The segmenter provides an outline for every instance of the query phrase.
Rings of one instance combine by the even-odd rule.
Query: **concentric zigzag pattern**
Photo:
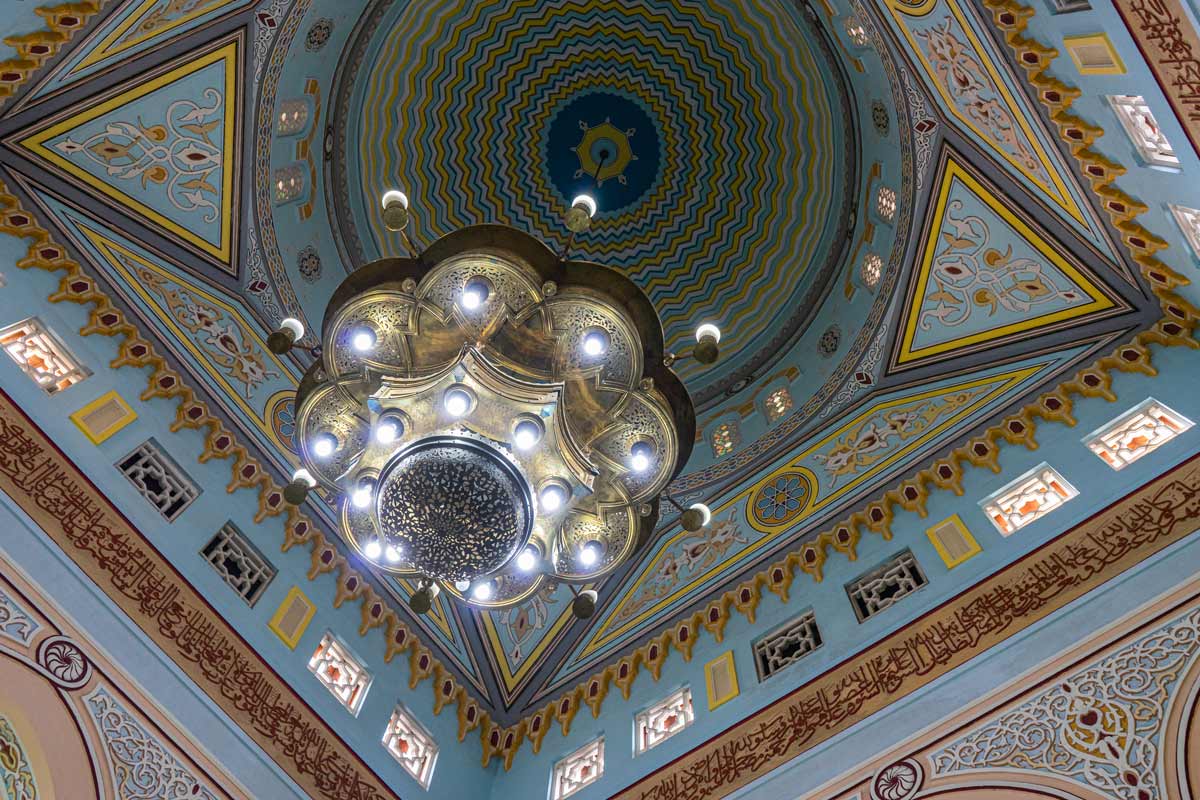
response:
[[[824,261],[845,153],[835,119],[836,95],[825,82],[830,71],[792,3],[745,0],[740,4],[631,4],[569,0],[459,5],[446,1],[405,5],[386,26],[387,35],[371,45],[359,118],[348,119],[350,138],[361,150],[346,160],[362,172],[347,183],[363,196],[352,201],[367,217],[355,219],[362,235],[387,236],[375,202],[386,181],[404,181],[418,199],[417,232],[425,242],[442,232],[480,221],[501,221],[552,241],[562,236],[561,213],[570,199],[551,179],[550,162],[576,158],[573,152],[549,152],[549,133],[557,115],[572,101],[592,91],[628,98],[652,118],[659,147],[658,168],[639,200],[623,208],[602,209],[591,231],[577,240],[574,252],[584,258],[625,267],[650,295],[662,317],[670,346],[683,347],[698,321],[718,321],[724,329],[723,362],[731,369],[765,344]],[[397,242],[374,242],[380,253],[395,251]]]

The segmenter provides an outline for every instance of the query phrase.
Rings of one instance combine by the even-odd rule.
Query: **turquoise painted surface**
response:
[[[30,0],[6,0],[2,6],[4,16],[3,29],[6,36],[13,36],[38,32],[46,30],[46,20],[35,12],[39,7],[37,3]],[[18,52],[14,46],[0,39],[0,59],[9,59],[18,57]]]
[[[600,665],[638,637],[657,627],[666,614],[706,594],[731,574],[729,568],[706,576],[663,610],[653,614],[589,654],[583,652],[597,640],[599,630],[607,623],[616,628],[631,621],[682,585],[701,578],[714,566],[813,527],[812,517],[802,516],[791,523],[791,528],[776,539],[759,532],[747,523],[746,498],[717,512],[715,523],[703,532],[666,540],[643,557],[638,569],[620,590],[611,590],[626,597],[622,606],[609,608],[587,637],[579,642],[550,685],[560,688],[568,682],[567,678],[586,663]],[[844,469],[842,475],[832,474],[831,466],[855,466],[858,461],[845,459],[848,449],[867,460],[880,455],[879,461],[862,465],[865,474],[876,473],[885,481],[910,467],[953,437],[953,432],[973,423],[960,423],[884,467],[885,459],[909,447],[900,428],[887,435],[889,422],[874,409],[901,398],[954,385],[968,380],[961,376],[882,395],[865,409],[864,425],[824,445],[800,462],[818,476],[817,501],[840,489],[850,479]],[[958,393],[940,395],[911,407],[895,406],[892,422],[907,420],[908,425],[918,424],[922,412],[930,415],[935,425],[962,415],[978,422],[1008,404],[1083,354],[1088,347],[1075,347],[1054,354],[983,371],[971,377],[985,379],[1025,367],[1038,368],[1030,377],[1001,392],[1004,381],[998,378],[992,383],[985,383],[976,401],[987,397],[989,386],[996,394],[969,414],[954,406]],[[772,469],[784,466],[820,438],[815,438],[796,447],[791,456],[776,463]],[[867,426],[874,422],[875,438],[882,448],[869,446]]]
[[[228,111],[226,105],[235,99],[225,97],[226,65],[222,59],[45,141],[44,146],[92,177],[95,182],[111,186],[216,247],[221,246],[222,210],[230,199],[223,197],[222,183],[227,155],[223,150],[224,127]]]
[[[753,626],[741,614],[732,614],[721,644],[702,634],[688,663],[672,651],[659,681],[640,675],[627,702],[611,690],[596,720],[586,710],[577,715],[567,737],[552,729],[537,756],[524,748],[496,788],[495,798],[520,794],[542,797],[554,762],[600,734],[606,738],[606,766],[604,778],[579,793],[580,800],[600,800],[681,756],[742,719],[924,614],[1200,450],[1200,427],[1115,473],[1084,446],[1081,438],[1151,395],[1192,419],[1200,419],[1200,354],[1183,348],[1155,349],[1155,363],[1162,371],[1157,379],[1119,372],[1112,383],[1120,402],[1081,398],[1075,404],[1076,426],[1042,423],[1037,430],[1038,450],[1004,446],[1000,455],[1001,474],[975,468],[965,471],[963,497],[939,490],[930,495],[926,520],[905,511],[896,516],[891,542],[869,534],[860,541],[856,562],[835,554],[826,563],[824,580],[818,584],[798,575],[787,604],[764,590]],[[1099,594],[1086,596],[992,651],[804,755],[733,797],[772,800],[804,797],[822,783],[861,763],[865,755],[882,752],[972,699],[1093,632],[1193,575],[1200,555],[1200,535],[1194,535],[1111,583]],[[1045,460],[1081,491],[1080,496],[1008,538],[1002,537],[978,508],[978,500]],[[842,587],[906,547],[912,549],[930,584],[863,624],[858,623]],[[824,645],[770,681],[757,682],[750,643],[811,607],[824,637]],[[697,722],[644,755],[632,755],[632,715],[683,685],[692,687]],[[951,572],[946,568],[924,532],[928,527],[957,512],[984,550]],[[715,710],[708,710],[704,696],[704,663],[732,648],[742,694]]]
[[[920,350],[1033,319],[1044,318],[1061,311],[1087,305],[1093,298],[1040,252],[955,175],[952,179],[933,259],[930,265],[911,349]]]
[[[227,494],[230,463],[216,458],[200,464],[204,432],[191,430],[170,433],[176,403],[166,400],[138,401],[145,379],[136,371],[110,369],[105,366],[117,356],[118,339],[100,336],[80,337],[77,331],[88,323],[88,308],[67,303],[53,305],[45,299],[58,288],[59,276],[38,270],[22,271],[13,264],[26,253],[23,241],[0,236],[0,269],[9,281],[0,291],[0,326],[37,314],[95,371],[91,377],[51,397],[44,394],[7,357],[0,357],[0,385],[148,538],[265,660],[402,797],[486,797],[495,770],[480,769],[478,745],[457,747],[457,720],[452,706],[435,717],[432,690],[428,681],[409,691],[409,669],[406,657],[384,662],[385,641],[377,631],[360,638],[361,611],[354,603],[333,609],[334,577],[326,574],[309,582],[310,553],[303,547],[281,553],[282,523],[276,518],[256,524],[257,496],[248,490]],[[112,465],[151,436],[204,491],[172,524],[165,524],[158,513]],[[220,526],[231,520],[275,566],[277,574],[253,608],[246,605],[198,554]],[[355,718],[308,672],[307,663],[324,633],[332,629],[365,664],[373,679],[364,706]],[[443,746],[431,791],[428,796],[379,743],[395,704],[401,701]],[[140,418],[97,446],[92,444],[68,419],[69,414],[109,390],[117,390],[137,411]],[[318,608],[295,651],[287,648],[266,625],[292,586],[299,586]],[[218,756],[222,739],[200,739]],[[256,797],[291,796],[267,791]]]
[[[184,35],[224,14],[234,13],[253,4],[253,0],[159,0],[147,3],[142,0],[131,0],[109,17],[89,38],[87,44],[73,47],[67,56],[39,86],[30,98],[36,100],[82,81],[99,72],[129,61]]]

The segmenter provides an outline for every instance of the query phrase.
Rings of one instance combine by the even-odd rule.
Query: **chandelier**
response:
[[[411,608],[423,614],[442,590],[482,608],[516,605],[551,580],[571,586],[576,616],[591,616],[598,594],[587,586],[620,566],[646,543],[657,525],[662,498],[677,508],[685,529],[698,530],[709,522],[709,510],[700,503],[684,510],[664,492],[690,456],[695,434],[694,405],[671,365],[684,355],[708,364],[716,360],[720,333],[713,324],[699,327],[696,344],[680,355],[665,353],[661,322],[645,293],[613,268],[567,258],[575,236],[588,230],[597,205],[590,196],[578,196],[564,217],[570,236],[561,254],[530,235],[503,225],[477,225],[456,230],[419,251],[406,232],[410,210],[404,193],[391,190],[382,197],[384,225],[400,234],[409,256],[379,259],[354,271],[337,287],[324,313],[320,348],[295,393],[296,437],[301,464],[284,493],[297,506],[315,489],[323,494],[337,513],[341,538],[377,568],[414,581]],[[267,341],[273,352],[286,353],[305,332],[299,320],[286,319]]]

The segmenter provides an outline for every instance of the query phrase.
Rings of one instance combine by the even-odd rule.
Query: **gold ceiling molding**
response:
[[[45,20],[46,28],[29,33],[8,35],[4,39],[4,43],[16,49],[17,56],[0,61],[0,101],[12,96],[45,62],[54,56],[86,25],[87,21],[99,11],[101,4],[99,0],[82,0],[75,2],[38,7],[33,10]]]
[[[16,198],[0,192],[0,232],[36,237],[27,257],[17,266],[67,272],[51,302],[96,303],[82,334],[124,335],[120,356],[110,366],[153,366],[154,370],[142,399],[175,397],[180,400],[173,429],[209,427],[202,462],[214,457],[233,458],[233,478],[227,489],[259,488],[259,519],[285,514],[284,552],[297,544],[307,544],[312,556],[309,578],[336,571],[338,588],[333,605],[357,600],[362,613],[361,635],[380,627],[387,640],[386,661],[406,651],[409,655],[411,689],[427,678],[434,678],[435,714],[452,702],[457,706],[460,742],[471,731],[480,727],[485,767],[495,757],[503,758],[506,770],[526,739],[536,754],[552,722],[558,722],[565,736],[576,713],[585,704],[596,718],[612,684],[617,684],[626,700],[642,666],[657,680],[671,647],[688,660],[702,628],[720,642],[732,607],[752,622],[764,586],[786,602],[796,571],[806,572],[818,582],[831,549],[853,560],[863,527],[888,539],[897,507],[926,517],[925,502],[934,487],[962,494],[961,471],[968,465],[999,471],[999,443],[1037,447],[1034,435],[1038,419],[1073,426],[1072,397],[1116,398],[1111,389],[1112,371],[1154,374],[1149,345],[1200,347],[1192,336],[1200,311],[1173,289],[1189,282],[1153,255],[1168,245],[1134,220],[1147,208],[1110,183],[1126,170],[1088,148],[1103,131],[1067,112],[1079,90],[1042,75],[1057,52],[1019,36],[1033,11],[1008,0],[985,0],[1059,129],[1163,309],[1163,319],[1055,388],[885,493],[881,497],[658,634],[643,645],[509,727],[499,726],[416,637],[311,521],[282,502],[282,489],[195,395],[81,269],[17,203]]]
[[[118,356],[109,367],[151,367],[147,387],[139,396],[144,402],[154,398],[177,400],[176,419],[170,430],[206,430],[204,449],[197,459],[203,463],[215,458],[232,460],[228,494],[241,489],[257,489],[259,507],[253,521],[260,523],[269,517],[283,516],[284,534],[281,549],[284,553],[297,544],[307,545],[311,552],[310,581],[323,574],[336,572],[337,591],[333,603],[336,609],[349,600],[359,602],[361,613],[360,636],[378,627],[386,637],[385,662],[403,653],[409,654],[410,689],[429,678],[434,678],[435,714],[452,702],[458,706],[459,742],[484,721],[488,714],[378,594],[359,571],[355,570],[313,521],[283,500],[283,489],[201,400],[125,315],[68,254],[0,182],[0,232],[31,240],[25,257],[16,263],[21,268],[65,273],[49,301],[92,305],[88,323],[79,334],[122,337]]]

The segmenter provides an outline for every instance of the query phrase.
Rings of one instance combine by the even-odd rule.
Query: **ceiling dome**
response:
[[[505,223],[561,246],[566,242],[560,215],[577,193],[593,194],[600,208],[591,230],[573,243],[572,256],[619,267],[647,292],[663,320],[668,350],[684,349],[697,325],[713,321],[723,328],[721,369],[705,371],[689,361],[678,368],[701,407],[770,367],[811,321],[838,265],[841,242],[852,215],[844,208],[857,176],[852,120],[840,69],[822,35],[792,2],[671,7],[644,4],[523,2],[475,6],[465,14],[440,1],[379,7],[363,18],[340,62],[329,189],[344,261],[351,267],[402,251],[402,242],[383,226],[378,196],[396,185],[413,197],[415,238],[419,247],[460,226],[486,222]]]

